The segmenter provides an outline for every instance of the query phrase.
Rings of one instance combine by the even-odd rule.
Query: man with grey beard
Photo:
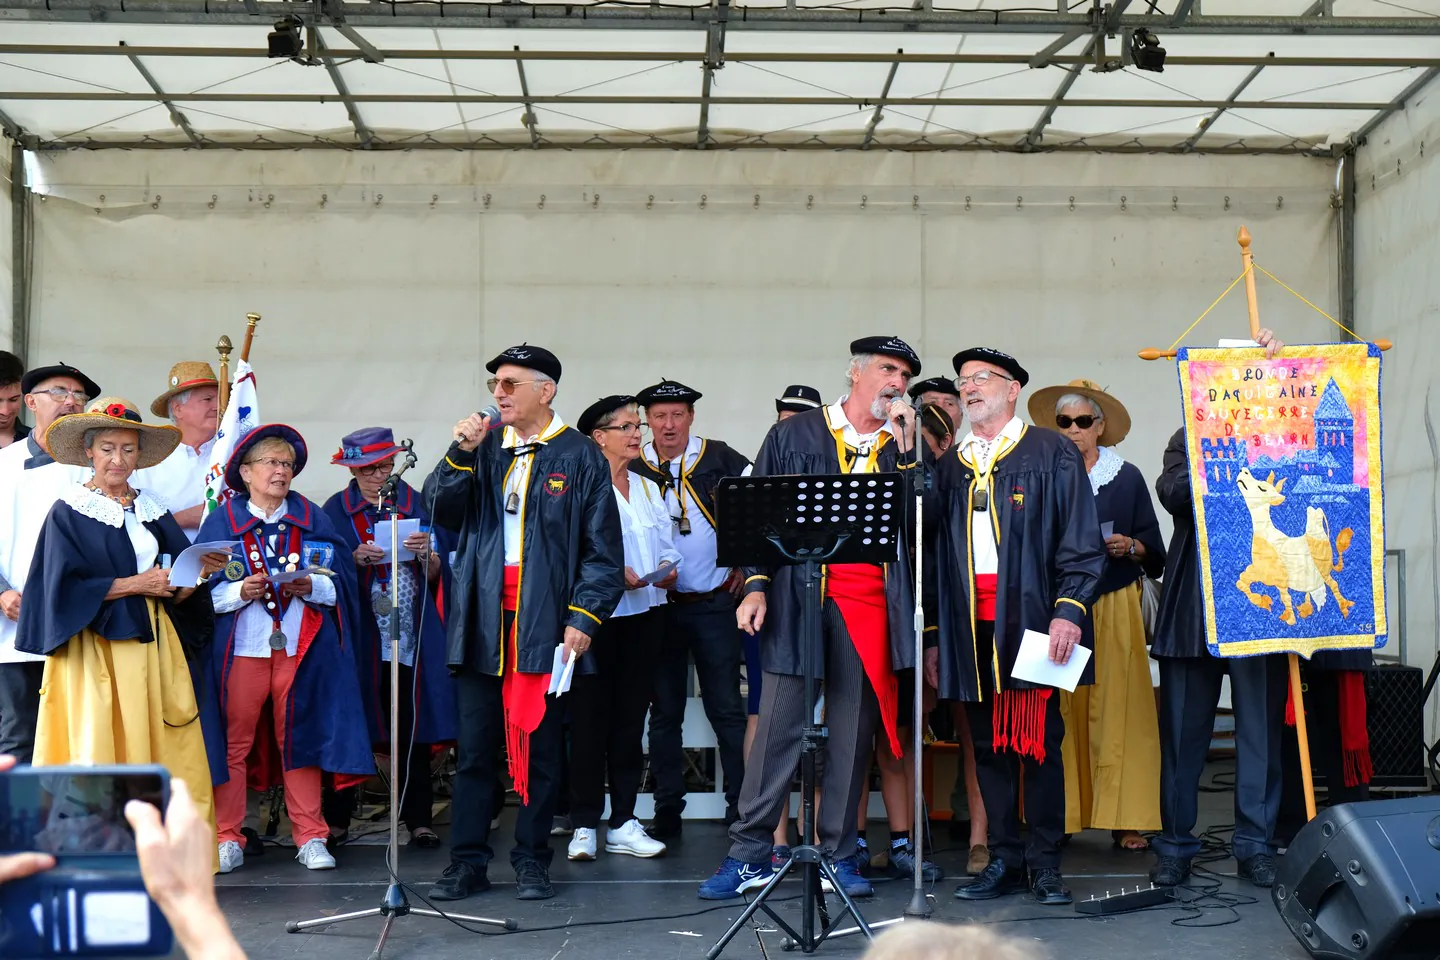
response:
[[[829,734],[816,833],[824,855],[831,861],[846,893],[853,897],[873,894],[856,858],[856,814],[877,723],[882,722],[894,755],[903,756],[896,728],[898,697],[896,670],[913,667],[913,596],[910,548],[914,533],[902,524],[897,560],[887,564],[827,564],[822,617],[822,645],[815,670],[824,683],[825,713]],[[731,853],[698,892],[701,899],[731,899],[770,880],[772,835],[788,803],[806,726],[801,628],[804,576],[795,566],[747,569],[737,625],[747,633],[759,636],[763,679],[758,724],[739,800],[739,820],[731,826]],[[796,414],[770,428],[753,470],[755,476],[816,475],[898,472],[908,476],[914,461],[914,410],[900,398],[921,364],[914,350],[898,337],[870,337],[852,342],[847,373],[848,393],[835,403]]]

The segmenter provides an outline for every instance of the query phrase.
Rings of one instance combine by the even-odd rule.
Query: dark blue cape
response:
[[[15,647],[27,653],[50,655],[88,626],[107,640],[154,640],[144,596],[104,599],[116,579],[138,574],[135,550],[124,527],[114,527],[84,515],[61,499],[52,506],[39,537],[25,588]],[[211,615],[206,612],[210,602],[208,588],[191,595],[184,604],[165,604],[188,651],[207,642]],[[158,541],[160,553],[178,556],[190,543],[172,515],[168,512],[143,524]]]
[[[301,529],[305,544],[324,543],[334,545],[333,570],[337,597],[335,608],[314,605],[309,608],[322,614],[321,628],[301,657],[286,712],[286,743],[280,760],[286,770],[314,767],[349,778],[371,776],[376,769],[366,726],[354,656],[357,585],[351,549],[338,535],[317,505],[292,491],[287,498],[283,521]],[[198,670],[196,683],[212,776],[217,785],[228,781],[225,719],[226,678],[234,659],[234,639],[238,611],[217,616],[212,655],[203,671]],[[262,523],[248,509],[248,496],[240,495],[210,513],[200,527],[199,540],[235,540]],[[266,770],[266,779],[277,779],[278,771]],[[198,674],[204,673],[204,696]]]
[[[438,528],[434,531],[441,559],[441,578],[423,592],[415,667],[415,694],[416,742],[433,743],[455,740],[457,733],[454,685],[446,664],[446,638],[444,621],[436,599],[451,595],[449,555],[454,537]],[[389,682],[389,670],[382,658],[382,640],[369,600],[373,582],[379,574],[376,567],[358,568],[358,627],[355,647],[362,694],[373,744],[389,742],[389,714],[382,709],[381,688]],[[363,512],[373,526],[379,522],[375,505],[363,499],[354,479],[346,489],[328,498],[323,511],[352,554],[360,543],[353,517]],[[397,505],[400,518],[417,518],[427,526],[430,522],[417,490],[400,480],[397,492]],[[405,563],[426,583],[425,572],[418,560]]]

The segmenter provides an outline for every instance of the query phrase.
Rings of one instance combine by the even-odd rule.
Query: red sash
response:
[[[528,806],[529,736],[537,730],[544,717],[550,678],[550,673],[523,673],[518,671],[518,616],[508,634],[502,641],[507,647],[502,654],[502,699],[505,717],[508,766],[515,791]],[[514,612],[518,610],[520,567],[507,565],[504,569],[503,611]]]
[[[282,547],[272,554],[267,544],[263,526],[257,526],[242,536],[242,546],[250,575],[284,572],[290,555],[298,556],[303,540],[302,530],[292,522],[284,535],[275,534]],[[283,618],[293,597],[283,591],[277,591],[274,584],[267,580],[262,601],[272,620],[274,630],[280,630]],[[267,557],[276,560],[274,567],[267,565]]]
[[[898,736],[898,683],[891,664],[884,572],[881,567],[871,564],[834,564],[826,567],[825,585],[826,595],[836,603],[878,702],[881,719],[894,756],[901,757],[903,752]]]
[[[1373,775],[1367,721],[1367,705],[1363,671],[1340,671],[1337,677],[1338,699],[1338,714],[1344,770],[1344,781],[1347,788],[1370,783]],[[1296,723],[1293,690],[1288,687],[1285,715],[1285,725],[1293,727]]]
[[[994,621],[995,617],[998,574],[975,574],[975,615],[977,620]]]

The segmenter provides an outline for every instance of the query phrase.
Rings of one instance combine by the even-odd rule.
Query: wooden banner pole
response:
[[[217,430],[223,419],[224,413],[227,406],[230,392],[230,355],[233,349],[233,345],[228,335],[222,335],[216,345],[219,356],[218,396],[217,415]]]

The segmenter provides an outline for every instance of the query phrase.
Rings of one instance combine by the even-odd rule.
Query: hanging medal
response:
[[[251,575],[262,574],[273,577],[287,570],[293,572],[298,566],[302,532],[292,524],[285,530],[285,524],[280,524],[275,535],[276,549],[273,555],[266,543],[269,537],[261,537],[262,527],[258,526],[245,534],[242,539],[246,559]],[[286,650],[288,643],[282,628],[282,621],[292,598],[277,590],[273,581],[267,579],[264,593],[262,597],[267,614],[271,617],[273,628],[269,638],[269,645],[272,651]]]
[[[370,567],[381,588],[372,600],[372,608],[378,617],[388,617],[393,609],[389,588],[391,569],[388,562]],[[352,514],[352,524],[359,539],[362,544],[370,544],[374,542],[375,535],[374,526],[368,515],[368,509],[362,509]]]

